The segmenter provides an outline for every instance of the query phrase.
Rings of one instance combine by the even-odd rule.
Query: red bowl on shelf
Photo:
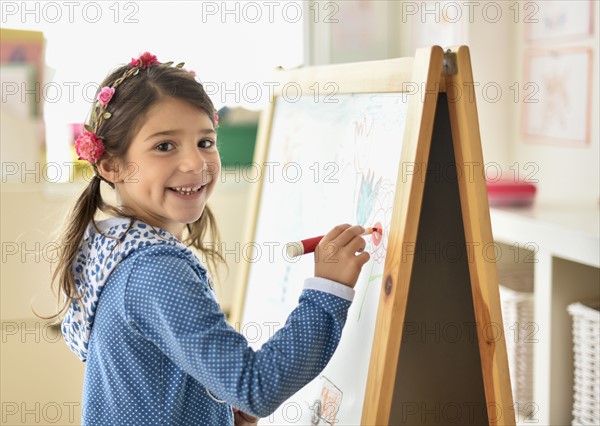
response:
[[[486,183],[488,195],[488,199],[490,207],[499,207],[503,206],[520,207],[526,207],[532,205],[535,197],[536,190],[536,186],[530,183],[522,182],[507,181],[489,182]]]

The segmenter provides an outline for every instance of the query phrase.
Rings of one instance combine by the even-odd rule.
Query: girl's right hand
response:
[[[319,243],[315,250],[315,276],[332,280],[354,288],[362,267],[370,259],[370,255],[364,251],[366,245],[366,241],[361,235],[366,230],[361,226],[352,226],[348,224],[343,224],[335,227],[325,235]],[[355,254],[361,252],[358,256]]]
[[[246,413],[236,408],[232,407],[232,410],[234,414],[234,426],[255,426],[258,424],[259,418]]]

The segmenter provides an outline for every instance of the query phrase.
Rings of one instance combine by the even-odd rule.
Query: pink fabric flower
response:
[[[138,59],[133,58],[129,64],[129,66],[138,66],[144,69],[152,65],[161,63],[157,60],[157,57],[148,52],[144,52],[144,53],[137,58]]]
[[[80,159],[87,161],[92,164],[96,163],[102,156],[104,151],[104,146],[101,139],[98,139],[96,134],[85,130],[78,136],[75,142],[75,149],[76,153]]]
[[[186,71],[194,77],[198,76],[197,75],[195,71],[193,70],[188,70]]]
[[[218,111],[215,111],[213,116],[214,120],[214,124],[215,128],[217,127],[219,122],[219,118]]]
[[[106,106],[110,101],[115,92],[114,88],[104,86],[101,90],[97,97],[97,99],[102,105]]]

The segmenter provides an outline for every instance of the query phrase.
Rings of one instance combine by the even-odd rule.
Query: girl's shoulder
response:
[[[213,291],[212,279],[205,268],[195,256],[190,252],[173,245],[153,245],[140,248],[123,263],[124,270],[122,276],[127,299],[130,307],[136,305],[145,297],[167,295],[172,299],[175,293],[188,297],[194,294],[196,297],[209,298],[216,301]]]
[[[127,259],[129,263],[146,263],[153,264],[157,262],[161,263],[168,262],[175,262],[181,265],[187,264],[185,265],[193,266],[197,263],[204,268],[199,262],[195,255],[187,247],[181,247],[171,244],[154,244],[144,245],[142,244],[133,251]]]

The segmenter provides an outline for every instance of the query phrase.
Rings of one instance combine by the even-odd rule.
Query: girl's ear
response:
[[[101,158],[96,165],[98,172],[106,181],[114,183],[119,183],[123,181],[123,170],[120,172],[120,165],[116,158],[113,157]]]

